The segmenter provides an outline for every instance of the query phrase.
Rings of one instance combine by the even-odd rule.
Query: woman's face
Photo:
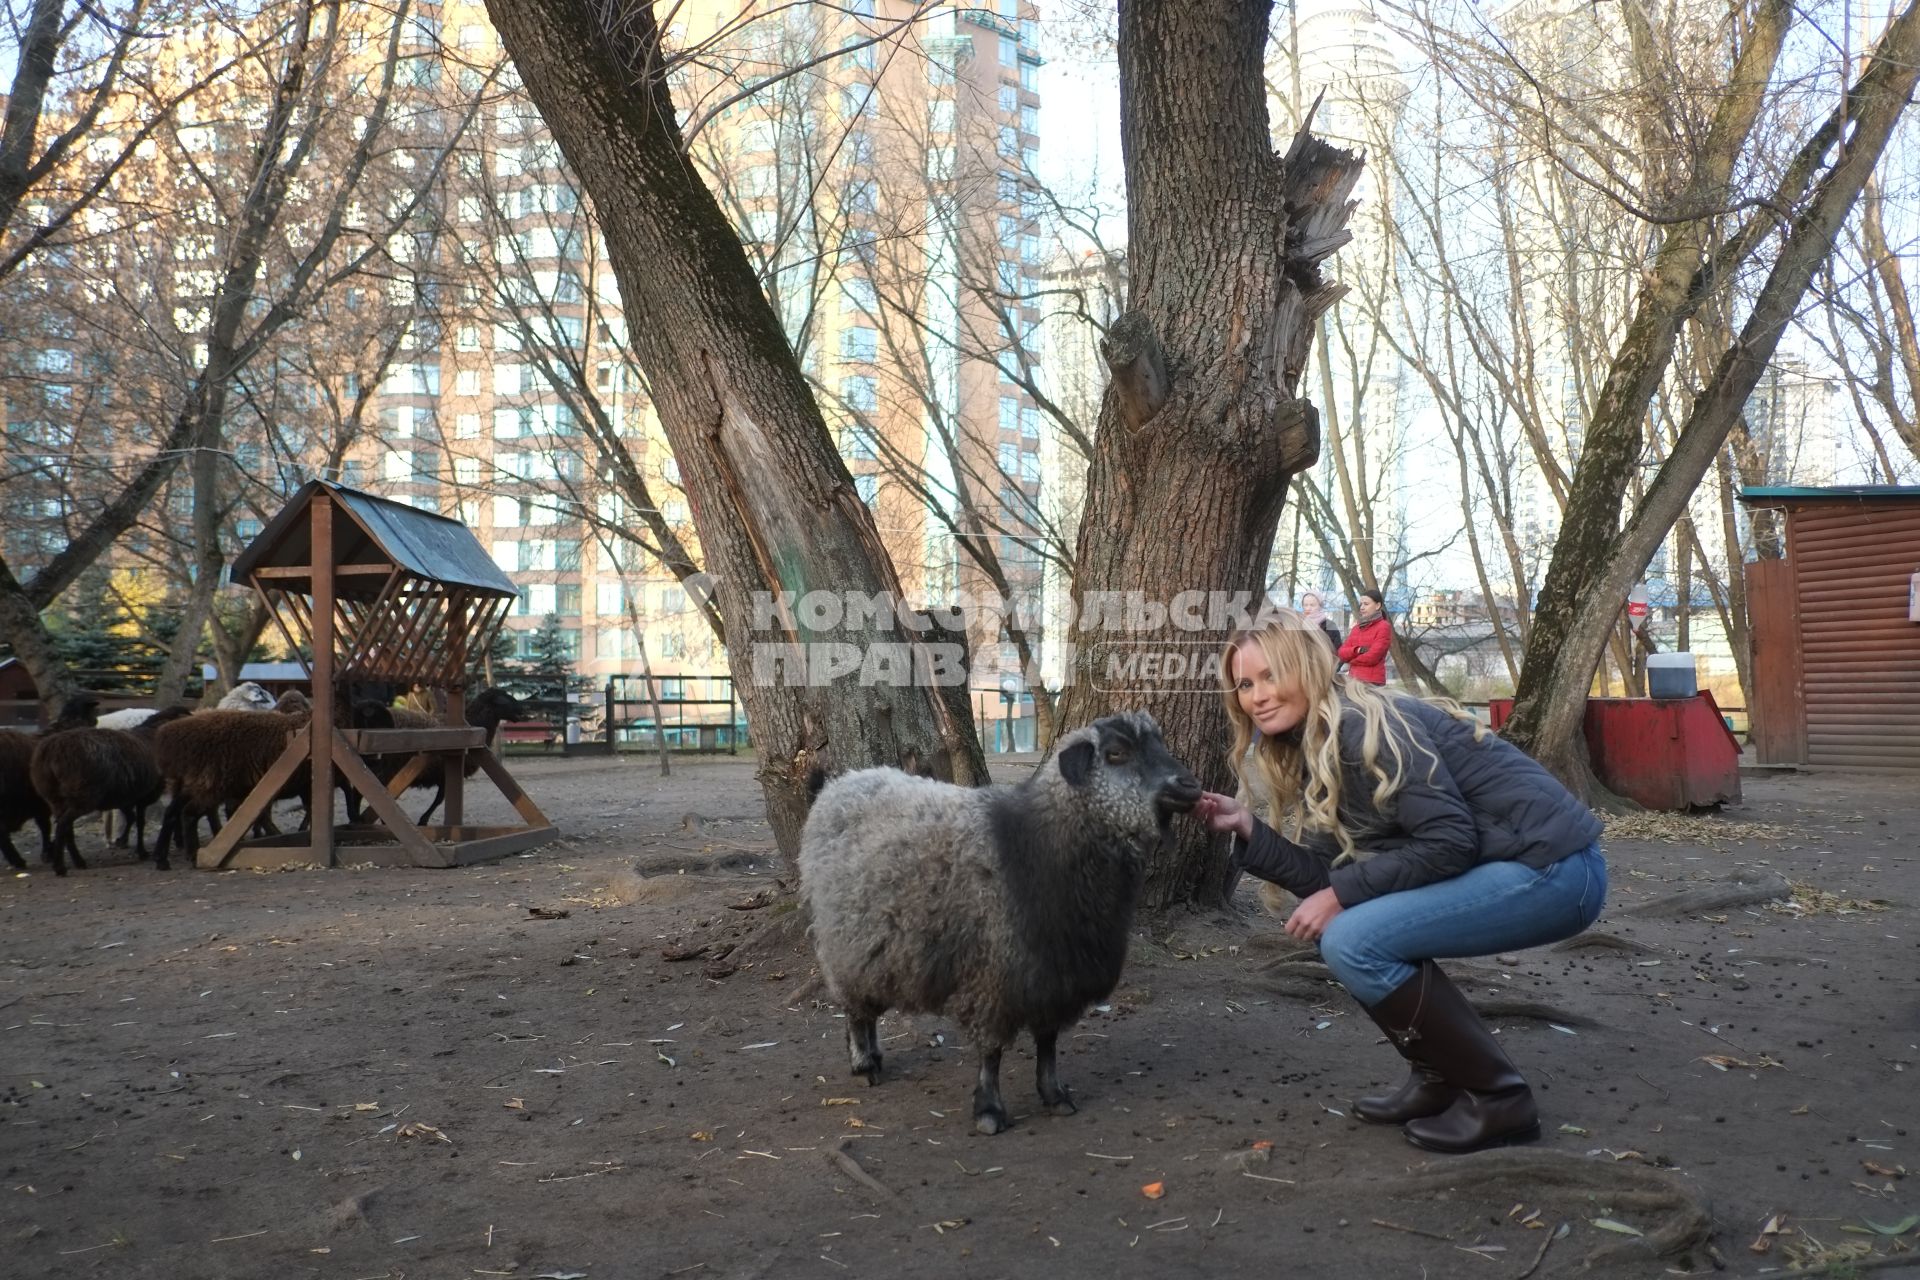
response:
[[[1296,678],[1283,685],[1277,682],[1266,656],[1257,643],[1249,642],[1236,647],[1232,659],[1232,670],[1240,706],[1262,733],[1269,736],[1283,734],[1295,728],[1304,720],[1308,707],[1307,695]]]
[[[1308,593],[1302,596],[1303,609],[1309,613],[1320,609],[1322,603],[1319,595]]]
[[[1369,619],[1378,616],[1381,611],[1381,605],[1368,597],[1362,596],[1359,603],[1360,613],[1363,619]]]

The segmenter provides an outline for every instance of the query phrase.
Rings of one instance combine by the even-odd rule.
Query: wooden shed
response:
[[[1740,502],[1783,512],[1785,558],[1752,561],[1745,566],[1752,640],[1753,744],[1760,762],[1920,770],[1920,487],[1861,486],[1824,488],[1748,488]]]

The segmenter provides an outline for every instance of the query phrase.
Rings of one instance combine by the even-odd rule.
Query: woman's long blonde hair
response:
[[[1363,839],[1371,832],[1350,830],[1340,817],[1342,782],[1339,730],[1343,714],[1357,714],[1364,722],[1361,750],[1363,767],[1374,783],[1371,796],[1373,810],[1384,814],[1404,782],[1408,762],[1402,748],[1412,735],[1395,695],[1337,672],[1334,654],[1321,631],[1292,610],[1268,606],[1252,626],[1230,635],[1219,664],[1223,698],[1233,733],[1230,758],[1243,804],[1264,801],[1270,821],[1295,838],[1305,832],[1332,835],[1340,850],[1336,865],[1357,855],[1356,834]],[[1237,649],[1253,643],[1265,657],[1276,682],[1283,688],[1296,681],[1307,696],[1307,709],[1297,735],[1262,736],[1239,702],[1233,665]],[[1483,732],[1471,715],[1451,700],[1433,699],[1437,705]],[[1422,748],[1432,770],[1439,761]]]

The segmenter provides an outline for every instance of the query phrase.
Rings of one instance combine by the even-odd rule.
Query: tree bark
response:
[[[641,0],[490,0],[489,12],[530,95],[597,208],[629,321],[631,340],[677,462],[730,643],[728,659],[751,718],[759,771],[776,840],[791,864],[807,808],[806,779],[811,768],[826,761],[841,769],[896,762],[908,746],[929,757],[946,748],[961,782],[984,781],[984,766],[970,722],[955,723],[934,689],[916,683],[860,683],[823,665],[796,672],[792,645],[813,656],[901,653],[916,638],[898,623],[765,603],[777,592],[796,602],[812,591],[900,596],[899,583],[738,237],[685,151],[669,84],[670,61],[652,5]]]
[[[1239,592],[1258,603],[1288,485],[1320,452],[1317,413],[1297,393],[1318,319],[1340,294],[1320,274],[1320,264],[1350,237],[1345,228],[1362,161],[1301,131],[1283,156],[1270,149],[1263,69],[1270,4],[1265,0],[1121,0],[1118,45],[1124,159],[1129,193],[1129,305],[1102,349],[1115,378],[1103,402],[1076,558],[1076,608],[1062,724],[1071,727],[1124,706],[1154,713],[1170,746],[1212,790],[1228,788],[1227,725],[1216,681],[1205,677],[1149,686],[1113,679],[1116,644],[1213,658],[1226,637],[1220,629],[1193,630],[1152,614],[1186,591]],[[1215,844],[1186,824],[1150,865],[1143,897],[1147,909],[1218,904],[1226,878]],[[1140,629],[1116,632],[1102,593],[1136,592],[1148,606]]]

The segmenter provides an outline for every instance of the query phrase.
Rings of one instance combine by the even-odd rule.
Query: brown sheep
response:
[[[0,731],[0,853],[13,868],[25,870],[26,865],[11,840],[11,834],[29,820],[34,821],[40,831],[43,856],[51,859],[51,831],[47,806],[33,785],[30,772],[33,750],[38,738],[25,732]]]
[[[293,734],[306,728],[309,710],[264,712],[208,710],[164,726],[154,738],[158,763],[171,797],[162,821],[154,853],[156,870],[170,869],[169,850],[176,835],[190,860],[197,852],[199,819],[219,812],[221,805],[236,806],[245,799],[286,748]],[[283,694],[282,703],[293,706]]]
[[[152,744],[130,732],[84,727],[70,727],[78,717],[71,702],[55,727],[35,744],[30,766],[31,781],[47,805],[55,829],[49,851],[56,875],[65,876],[68,855],[76,867],[84,868],[73,834],[74,821],[89,813],[113,809],[125,811],[135,824],[137,850],[144,856],[144,809],[160,797],[162,786]]]
[[[198,819],[241,804],[284,752],[294,733],[306,731],[311,715],[310,702],[296,691],[288,691],[270,712],[230,711],[200,712],[161,728],[155,743],[160,767],[171,795],[155,848],[156,869],[169,869],[169,851],[176,836],[189,859],[198,855]],[[310,769],[304,761],[275,797],[303,799],[310,788]],[[360,703],[353,708],[351,722],[372,728],[391,725],[384,708]]]

